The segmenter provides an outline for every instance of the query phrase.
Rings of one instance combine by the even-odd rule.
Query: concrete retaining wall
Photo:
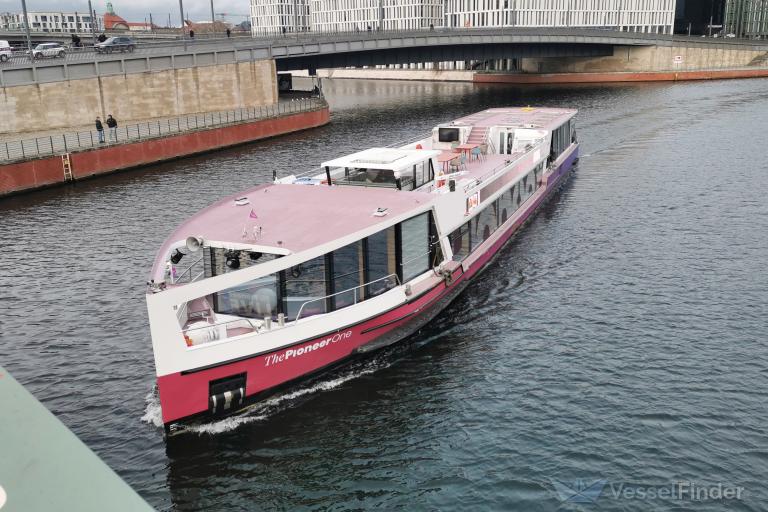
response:
[[[767,67],[768,63],[762,60],[768,58],[768,52],[764,50],[748,50],[736,48],[719,48],[675,46],[616,46],[613,56],[585,58],[581,57],[534,59],[522,59],[522,71],[532,73],[584,73],[629,72],[687,71],[747,67]]]
[[[96,116],[104,118],[111,113],[122,123],[149,118],[173,117],[192,113],[228,110],[272,104],[277,101],[277,90],[275,64],[273,59],[211,66],[120,75],[0,88],[0,133],[36,131],[92,124]]]
[[[616,72],[588,73],[498,74],[476,74],[474,81],[478,83],[534,84],[562,84],[587,83],[638,82],[669,81],[702,80],[768,77],[768,68],[761,69],[735,69],[669,72]]]
[[[329,123],[329,108],[288,115],[281,117],[233,125],[126,144],[103,147],[69,154],[73,177],[79,179],[177,158],[323,125]],[[65,182],[61,155],[45,158],[4,165],[0,165],[0,196],[22,191],[39,188]]]

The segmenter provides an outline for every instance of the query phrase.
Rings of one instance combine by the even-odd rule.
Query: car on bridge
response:
[[[51,42],[53,43],[43,43],[39,44],[31,51],[33,59],[50,58],[64,58],[66,54],[66,50],[61,43]]]
[[[94,47],[97,53],[111,53],[119,51],[120,52],[132,52],[136,49],[136,44],[134,40],[128,37],[123,37],[113,36],[102,42],[96,43]]]
[[[0,62],[6,62],[11,59],[12,53],[12,49],[8,41],[4,40],[0,40]]]

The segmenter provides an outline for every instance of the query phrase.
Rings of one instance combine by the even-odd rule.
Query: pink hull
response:
[[[447,302],[441,300],[461,290],[473,276],[485,267],[508,240],[561,183],[564,176],[568,174],[577,155],[577,150],[573,150],[555,174],[551,175],[541,193],[523,211],[516,221],[463,273],[460,266],[455,272],[453,282],[447,286],[444,281],[403,305],[360,323],[275,351],[220,365],[210,368],[177,373],[158,377],[158,387],[163,419],[166,425],[191,416],[208,411],[209,385],[211,381],[247,372],[245,396],[250,397],[303,377],[352,356],[357,349],[410,322],[418,322],[439,306],[445,307]]]

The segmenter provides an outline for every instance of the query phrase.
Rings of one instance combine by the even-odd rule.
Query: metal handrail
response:
[[[394,277],[398,287],[401,285],[399,277],[395,274],[390,274],[383,277],[357,286],[349,289],[306,301],[300,307],[296,317],[294,323],[298,322],[301,317],[303,310],[306,305],[314,302],[323,301],[335,296],[353,291],[355,292],[354,297],[354,304],[357,304],[357,296],[358,298],[357,290],[375,283],[384,280]]]
[[[236,323],[240,323],[244,322],[249,324],[251,328],[252,328],[258,332],[262,325],[254,325],[254,321],[259,322],[263,321],[259,319],[250,318],[246,317],[241,317],[236,319],[226,320],[222,322],[215,323],[211,323],[203,325],[182,329],[182,332],[185,333],[215,328],[226,325]]]
[[[195,282],[198,278],[204,274],[204,269],[200,272],[193,278],[192,275],[192,269],[201,262],[203,261],[204,257],[200,256],[201,257],[194,261],[180,274],[179,274],[174,278],[173,274],[171,274],[171,284],[175,284],[181,282],[182,277],[189,272],[190,279],[189,283]]]
[[[271,105],[224,111],[197,113],[173,118],[158,119],[141,123],[134,123],[118,127],[113,138],[108,127],[102,132],[105,142],[100,144],[98,132],[94,130],[78,132],[67,132],[48,136],[0,142],[0,162],[59,155],[82,150],[134,141],[159,138],[174,134],[240,123],[248,121],[278,117],[289,114],[310,111],[327,106],[327,102],[321,97],[296,99]]]
[[[495,167],[490,171],[483,175],[472,180],[471,182],[464,186],[464,191],[467,192],[472,188],[478,186],[488,179],[493,177],[504,169],[505,169],[516,164],[536,149],[542,147],[541,143],[533,146],[527,151],[514,160],[507,161]]]

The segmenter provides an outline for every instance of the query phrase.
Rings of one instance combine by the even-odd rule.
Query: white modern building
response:
[[[309,0],[251,0],[251,29],[254,36],[306,31],[310,29],[310,13]]]
[[[465,28],[494,27],[561,27],[610,28],[624,31],[669,34],[673,32],[676,0],[251,0],[252,28],[254,35],[308,30],[324,32],[378,30],[403,30],[436,27]]]
[[[469,28],[480,27],[556,27],[611,28],[624,31],[669,34],[673,33],[676,0],[446,0],[444,26]]]
[[[28,16],[30,25],[30,30],[36,32],[69,33],[86,33],[91,31],[91,17],[87,12],[28,12]],[[24,17],[22,13],[0,13],[0,29],[9,30],[24,30]],[[99,32],[104,30],[104,20],[102,15],[96,15],[95,20],[95,31]]]
[[[311,26],[312,31],[332,32],[337,31],[359,31],[376,30],[380,28],[387,30],[425,29],[431,26],[441,26],[443,19],[443,0],[310,0]]]

